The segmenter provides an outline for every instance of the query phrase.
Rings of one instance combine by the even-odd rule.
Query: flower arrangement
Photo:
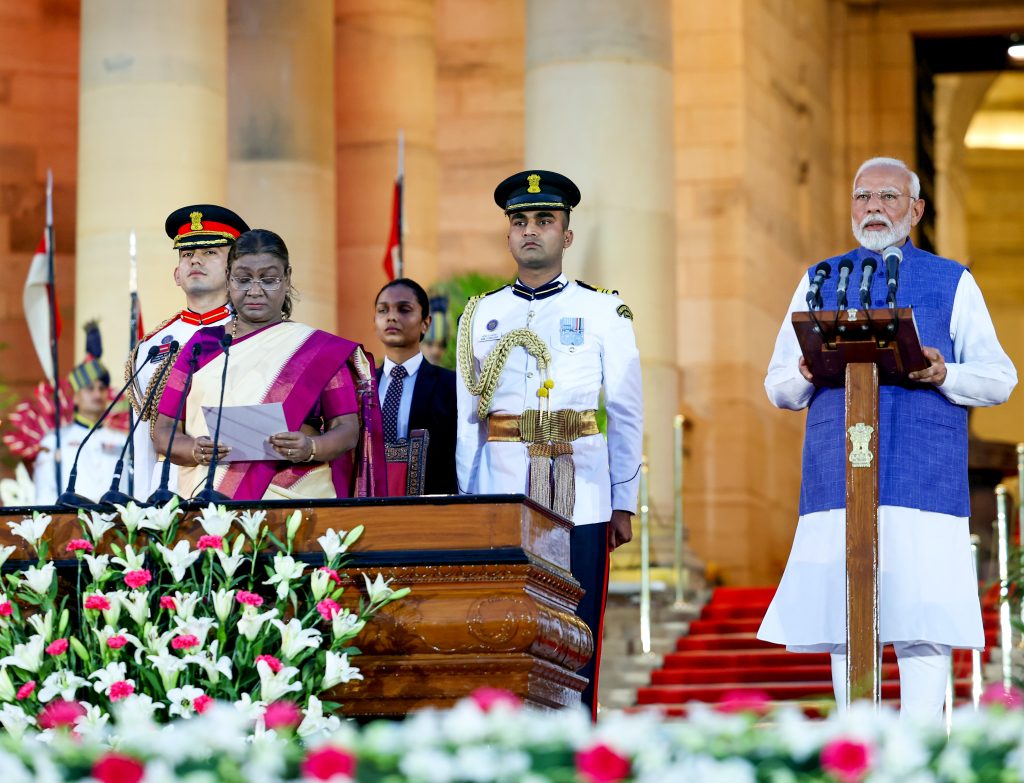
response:
[[[286,521],[283,541],[266,525],[266,511],[235,511],[211,504],[196,518],[202,532],[195,545],[179,534],[182,513],[174,500],[164,507],[117,506],[118,515],[80,511],[81,536],[66,543],[65,557],[76,561],[72,588],[59,592],[56,565],[50,556],[47,532],[52,517],[39,513],[9,525],[13,534],[25,540],[38,559],[23,571],[7,573],[0,587],[0,723],[13,737],[65,720],[71,710],[77,734],[101,733],[115,705],[156,720],[189,719],[208,710],[215,701],[228,702],[259,731],[282,719],[282,711],[301,709],[298,733],[309,735],[339,726],[334,703],[320,703],[319,694],[363,676],[352,662],[355,638],[382,607],[405,596],[409,589],[395,590],[378,574],[374,581],[363,575],[367,592],[350,601],[338,570],[364,528],[327,532],[317,540],[323,551],[323,566],[314,567],[294,556],[293,544],[303,518],[297,510]],[[0,566],[12,555],[15,546],[0,547]]]
[[[483,688],[448,710],[424,710],[399,721],[378,721],[361,728],[345,721],[313,736],[300,736],[296,707],[282,707],[273,728],[252,733],[252,721],[228,704],[214,703],[200,715],[161,726],[143,702],[125,699],[112,706],[113,718],[99,731],[76,737],[85,721],[62,706],[43,730],[32,729],[19,739],[0,734],[0,773],[6,783],[53,780],[107,783],[241,781],[260,783],[316,781],[375,783],[660,783],[671,781],[730,783],[877,783],[895,781],[914,783],[996,782],[1019,780],[1024,776],[1024,717],[1018,694],[1009,700],[1000,691],[978,712],[969,707],[955,710],[950,737],[941,724],[914,725],[886,707],[877,712],[867,703],[824,719],[810,719],[794,706],[767,713],[748,698],[718,705],[690,704],[687,720],[665,721],[656,713],[612,713],[594,725],[583,711],[542,712],[523,707],[512,693]]]

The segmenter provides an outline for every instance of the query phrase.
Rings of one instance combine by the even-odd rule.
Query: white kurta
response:
[[[125,443],[127,433],[102,427],[89,438],[79,458],[75,492],[93,501],[97,501],[109,489],[120,453]],[[61,428],[62,476],[61,486],[57,488],[55,484],[55,438],[53,432],[48,433],[40,443],[41,450],[32,470],[37,505],[52,505],[67,486],[68,477],[77,452],[90,428],[78,422],[74,422]],[[120,488],[123,492],[127,486],[126,475],[122,474]]]
[[[476,374],[500,337],[514,328],[529,327],[549,345],[552,353],[550,409],[597,410],[602,389],[608,418],[607,443],[602,435],[585,436],[573,442],[576,493],[573,521],[577,526],[609,521],[612,509],[635,512],[642,450],[643,414],[641,367],[632,325],[619,298],[566,281],[566,287],[556,295],[533,301],[514,295],[510,286],[484,297],[477,305],[470,328]],[[456,458],[460,492],[471,494],[527,493],[530,460],[524,443],[487,441],[487,425],[477,417],[478,398],[470,394],[459,373],[457,385],[458,411],[458,435]],[[524,410],[538,408],[537,390],[545,378],[525,349],[516,347],[511,352],[493,399],[490,412],[520,415]]]
[[[879,507],[879,641],[925,641],[957,647],[984,648],[977,578],[970,550],[968,519],[896,506]],[[793,651],[827,650],[846,643],[845,590],[845,509],[837,509],[800,516],[786,571],[758,632],[758,638],[786,646]],[[946,356],[947,377],[938,390],[954,404],[976,407],[989,406],[1004,402],[1016,384],[1016,371],[999,343],[981,293],[971,273],[965,272],[957,285],[950,326],[954,356]],[[776,407],[798,410],[808,407],[814,388],[798,371],[800,348],[790,321],[793,312],[804,309],[809,280],[802,276],[778,335],[765,382],[767,394]]]
[[[159,485],[162,463],[157,454],[150,436],[149,422],[141,422],[136,429],[133,437],[134,459],[134,498],[145,501]],[[185,323],[179,317],[150,336],[138,346],[135,370],[145,361],[151,346],[165,346],[176,340],[182,348],[202,326]],[[145,391],[165,360],[167,354],[161,354],[139,372],[134,388],[136,398],[142,405]],[[178,466],[171,464],[168,488],[174,489],[178,483]],[[214,326],[227,323],[231,316],[203,325]],[[153,400],[152,411],[156,410],[160,400]]]

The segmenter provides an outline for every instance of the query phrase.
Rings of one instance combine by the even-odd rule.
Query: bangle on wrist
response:
[[[304,462],[311,462],[315,459],[316,453],[316,443],[315,439],[311,436],[307,436],[309,440],[310,446],[310,453],[309,457],[304,460]]]

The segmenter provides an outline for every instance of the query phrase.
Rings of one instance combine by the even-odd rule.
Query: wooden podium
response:
[[[817,386],[836,387],[845,386],[846,512],[847,700],[869,699],[877,705],[880,701],[881,672],[879,651],[878,556],[878,395],[879,383],[909,385],[908,374],[928,367],[911,308],[797,312],[791,318],[805,360]]]
[[[345,593],[354,600],[363,584],[358,572],[393,578],[395,587],[411,586],[412,594],[385,608],[355,641],[364,654],[354,660],[366,679],[341,686],[325,697],[341,702],[344,714],[361,717],[398,716],[424,706],[449,706],[481,685],[510,689],[531,705],[552,709],[578,705],[586,681],[575,672],[589,660],[595,648],[588,628],[574,613],[582,592],[569,570],[571,524],[521,496],[448,496],[347,500],[229,504],[233,508],[267,509],[270,529],[283,540],[285,519],[297,507],[304,516],[294,547],[310,562],[323,562],[317,539],[329,528],[350,530],[360,523],[366,528],[345,570],[353,587]],[[75,513],[52,507],[34,507],[55,517],[47,533],[51,554],[60,558],[69,539],[81,536]],[[18,547],[2,570],[21,569],[32,556],[25,541],[12,535],[6,523],[31,514],[32,508],[0,509],[0,544]],[[197,509],[188,504],[179,535],[196,543],[202,531],[193,518]],[[75,560],[57,560],[58,568],[74,569]]]

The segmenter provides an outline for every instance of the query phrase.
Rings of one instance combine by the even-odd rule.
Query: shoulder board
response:
[[[169,325],[178,320],[181,316],[180,312],[179,312],[164,321],[151,331],[144,335],[144,337],[140,340],[138,344],[142,343],[149,340]]]
[[[491,295],[499,292],[509,287],[507,284],[500,287],[474,296],[469,299],[473,300],[479,300]]]
[[[598,287],[593,286],[581,280],[576,280],[577,285],[588,290],[609,295],[618,296],[619,294],[618,290]]]

